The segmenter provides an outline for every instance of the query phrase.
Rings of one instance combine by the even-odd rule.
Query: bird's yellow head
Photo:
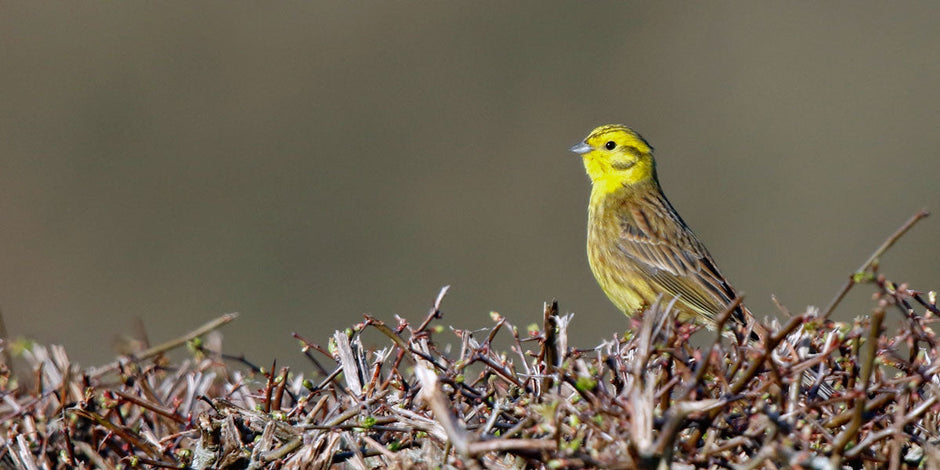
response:
[[[596,191],[604,193],[612,192],[620,188],[646,182],[656,182],[655,162],[652,155],[653,149],[638,133],[622,124],[603,125],[593,130],[584,141],[574,146],[570,150],[582,156],[586,170]]]

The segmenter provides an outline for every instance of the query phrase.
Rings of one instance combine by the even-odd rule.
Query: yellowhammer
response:
[[[666,303],[675,298],[680,320],[692,321],[712,327],[716,319],[736,297],[735,292],[719,271],[711,255],[678,214],[662,192],[657,176],[652,147],[637,133],[626,126],[615,124],[598,127],[583,141],[570,149],[581,156],[592,185],[589,207],[587,249],[590,265],[598,282],[611,301],[628,316],[648,307],[662,294]],[[734,318],[741,324],[749,323],[753,317],[743,305],[733,311]]]

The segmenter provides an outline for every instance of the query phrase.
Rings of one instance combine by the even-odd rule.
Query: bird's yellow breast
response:
[[[615,306],[629,316],[651,304],[655,299],[655,292],[653,288],[638,271],[634,263],[619,246],[620,228],[617,216],[617,208],[620,204],[625,189],[621,185],[621,190],[604,194],[596,190],[592,191],[592,203],[589,207],[587,249],[590,267],[599,285]]]

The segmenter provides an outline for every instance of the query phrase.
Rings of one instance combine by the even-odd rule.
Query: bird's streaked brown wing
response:
[[[619,212],[621,233],[619,248],[624,254],[634,260],[636,267],[645,273],[649,280],[661,290],[677,297],[679,302],[711,322],[734,300],[735,294],[719,272],[707,250],[677,214],[669,202],[656,191],[633,201],[624,201],[625,207]],[[742,310],[734,315],[742,321],[746,321]]]

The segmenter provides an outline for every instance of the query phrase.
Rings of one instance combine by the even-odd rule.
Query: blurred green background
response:
[[[563,311],[576,313],[572,330],[575,346],[591,346],[628,326],[594,283],[583,250],[589,184],[579,158],[566,150],[599,123],[622,122],[637,128],[657,149],[661,181],[672,202],[717,258],[722,270],[760,315],[777,315],[769,298],[774,293],[793,311],[827,304],[849,275],[889,233],[922,206],[940,211],[940,32],[937,5],[871,2],[630,2],[490,2],[254,2],[4,2],[0,7],[0,303],[10,333],[62,344],[87,366],[111,358],[111,341],[141,319],[154,343],[179,334],[223,312],[239,311],[242,317],[224,330],[226,349],[264,364],[300,358],[292,330],[318,342],[370,313],[384,320],[422,318],[442,285],[453,285],[444,303],[445,322],[460,328],[488,327],[491,309],[521,326],[539,320],[543,301],[558,297]],[[884,273],[923,289],[940,288],[937,216],[918,225],[882,262]],[[871,288],[856,290],[837,314],[841,319],[868,312]]]

